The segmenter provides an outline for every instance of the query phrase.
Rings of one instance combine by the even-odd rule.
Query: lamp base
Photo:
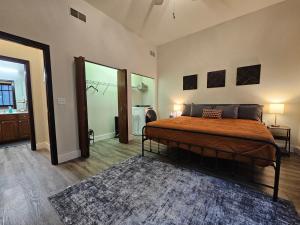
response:
[[[280,127],[280,125],[275,124],[277,125],[274,124],[270,126],[273,127]]]

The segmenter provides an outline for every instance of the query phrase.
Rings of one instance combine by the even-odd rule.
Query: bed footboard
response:
[[[266,144],[272,145],[275,150],[275,160],[267,159],[253,156],[245,155],[238,153],[232,153],[231,161],[238,162],[237,157],[240,156],[245,158],[249,158],[251,162],[251,168],[252,166],[251,172],[252,170],[254,174],[255,161],[260,160],[269,161],[271,166],[273,166],[274,170],[274,184],[273,186],[261,183],[253,182],[255,184],[261,185],[265,187],[273,189],[273,201],[278,201],[279,183],[280,176],[281,158],[281,152],[279,147],[275,144],[260,140],[255,140],[246,138],[238,137],[230,137],[231,138],[248,141],[259,142]],[[196,147],[202,149],[200,154],[202,158],[204,152],[207,148],[199,145],[181,142],[177,140],[169,140],[165,138],[158,137],[152,138],[153,137],[148,137],[145,133],[146,126],[144,126],[142,134],[142,155],[144,157],[145,151],[150,152],[156,154],[162,154],[161,151],[160,146],[162,142],[168,146],[170,143],[175,144],[179,147],[181,144],[188,146],[189,151],[192,147]],[[223,151],[219,149],[208,148],[216,152],[214,157],[215,159],[215,167],[218,171],[218,160],[220,159],[219,155],[223,153],[228,153],[228,151]],[[225,136],[217,134],[213,134],[201,133],[203,134],[216,136],[221,137],[228,138],[228,136]],[[152,141],[157,142],[157,149],[153,151],[152,145]],[[150,148],[148,149],[145,148],[145,144],[146,140],[150,142]],[[170,130],[170,128],[160,128],[158,129],[166,129]],[[195,131],[189,131],[193,133]]]

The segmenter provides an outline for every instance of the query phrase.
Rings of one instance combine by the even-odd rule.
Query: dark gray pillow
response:
[[[184,106],[181,116],[191,116],[191,104],[184,104],[184,105],[183,108]]]
[[[191,107],[191,116],[194,117],[202,117],[203,111],[203,109],[212,109],[212,107],[207,105],[199,104],[192,104]]]
[[[222,110],[222,118],[229,118],[236,119],[238,118],[238,114],[239,106],[237,105],[229,105],[227,106],[216,106],[215,109]]]
[[[259,105],[240,105],[239,107],[238,118],[241,119],[245,119],[261,121],[262,112],[263,110],[263,106]]]

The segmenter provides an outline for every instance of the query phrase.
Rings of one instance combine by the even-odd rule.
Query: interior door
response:
[[[86,89],[86,85],[85,64],[85,58],[83,57],[78,57],[76,58],[75,59],[75,65],[76,83],[77,101],[78,123],[79,145],[81,152],[81,157],[85,158],[89,157],[89,145],[88,124],[87,103]]]
[[[127,144],[128,142],[128,105],[127,86],[127,70],[118,70],[118,80],[117,78],[118,84],[118,114],[119,120],[118,118],[119,130],[119,142]]]

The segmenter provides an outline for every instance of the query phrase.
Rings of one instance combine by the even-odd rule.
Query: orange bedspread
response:
[[[196,153],[209,157],[216,157],[216,153],[215,149],[223,151],[217,153],[219,158],[228,159],[233,159],[240,161],[249,163],[253,161],[246,156],[256,157],[261,159],[255,159],[254,164],[262,166],[267,166],[272,164],[271,160],[275,160],[275,156],[276,148],[273,144],[275,143],[272,135],[268,129],[264,125],[257,121],[236,119],[210,119],[183,116],[173,119],[166,119],[148,123],[145,130],[146,137],[164,144],[171,146],[177,146],[177,143],[171,141],[174,141],[184,143],[179,145],[180,148],[187,149]],[[250,140],[238,139],[240,138],[245,138]],[[204,151],[200,150],[204,148]]]

